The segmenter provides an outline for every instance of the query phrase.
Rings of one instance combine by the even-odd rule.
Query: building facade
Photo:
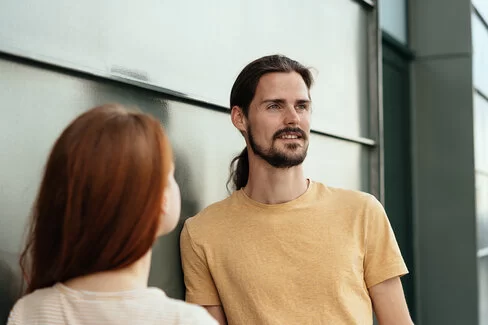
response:
[[[0,3],[0,175],[0,316],[4,320],[17,296],[20,273],[17,262],[23,242],[24,229],[48,153],[56,137],[72,118],[88,108],[107,102],[115,102],[138,107],[158,117],[167,130],[174,147],[176,168],[175,175],[182,192],[182,212],[179,227],[170,235],[159,240],[154,248],[150,284],[163,288],[170,296],[183,299],[184,289],[179,258],[178,238],[182,223],[207,205],[227,196],[226,182],[231,158],[242,150],[245,143],[230,121],[228,100],[232,83],[243,66],[257,57],[277,53],[285,54],[313,68],[316,80],[312,93],[314,103],[311,142],[305,168],[307,176],[330,185],[369,192],[378,197],[385,205],[410,272],[403,280],[409,307],[417,324],[488,324],[488,149],[488,37],[486,0],[471,4],[468,0],[383,1],[380,5],[370,0],[331,0],[291,1],[225,0],[164,2],[160,1],[24,1],[5,0]]]
[[[488,65],[488,1],[393,0],[380,2],[379,14],[383,40],[383,97],[385,152],[385,204],[396,227],[403,249],[413,268],[413,273],[404,279],[409,305],[417,324],[488,324],[488,258],[487,254],[488,234],[488,191],[487,187],[488,113],[487,91]]]

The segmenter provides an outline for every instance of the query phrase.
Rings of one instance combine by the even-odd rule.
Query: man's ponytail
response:
[[[227,184],[227,188],[230,192],[233,190],[238,190],[246,186],[248,181],[249,173],[249,164],[248,153],[247,148],[244,148],[240,154],[232,159],[230,166],[230,175]],[[231,190],[229,187],[230,183],[232,186]]]

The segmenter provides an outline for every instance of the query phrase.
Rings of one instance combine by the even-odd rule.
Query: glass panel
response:
[[[158,117],[166,127],[174,148],[176,167],[176,178],[182,191],[182,211],[180,228],[184,219],[195,214],[207,205],[227,196],[226,184],[229,164],[233,156],[245,146],[242,137],[232,125],[229,114],[202,108],[166,99],[158,93],[125,85],[82,78],[2,60],[0,60],[0,107],[10,108],[3,111],[0,121],[0,146],[5,154],[0,156],[0,224],[0,247],[15,258],[1,258],[0,263],[12,264],[9,260],[17,260],[25,224],[40,181],[41,174],[50,148],[62,129],[77,115],[87,108],[107,102],[118,102],[126,105],[137,106]],[[332,186],[367,190],[369,170],[368,150],[360,145],[313,134],[311,138],[311,144],[305,166],[307,176]],[[179,227],[174,233],[159,240],[154,249],[150,284],[161,287],[172,297],[182,298],[184,293],[179,258],[178,237]],[[17,280],[20,274],[16,273]]]
[[[472,28],[473,50],[473,74],[475,87],[481,90],[484,94],[488,94],[488,31],[478,17],[474,13],[472,16]]]
[[[388,1],[379,1],[379,6],[380,22],[381,28],[402,43],[406,45],[408,43],[407,36],[407,12],[406,14],[407,7],[406,0],[390,0]]]
[[[477,93],[474,98],[474,115],[475,137],[475,147],[476,169],[488,174],[488,101],[479,95]]]
[[[41,2],[34,0],[2,0],[0,6],[0,50],[86,71],[100,75],[123,79],[134,79],[150,85],[168,88],[175,91],[204,99],[227,107],[231,85],[241,68],[254,58],[273,53],[285,54],[313,67],[318,73],[317,82],[312,94],[315,102],[314,128],[355,136],[368,136],[367,21],[368,12],[357,2],[340,0],[296,2],[284,4],[278,0],[263,1],[258,0],[156,1],[137,2],[128,0],[114,1],[102,1],[90,0],[75,2],[56,0]]]
[[[478,241],[478,249],[488,249],[488,176],[486,175],[476,174],[476,204]]]
[[[488,101],[479,95],[475,93],[474,104],[474,116],[475,138],[475,161],[476,169],[483,172],[488,173]]]
[[[482,97],[476,94],[474,101],[474,110],[475,140],[475,159],[477,173],[476,178],[477,221],[478,241],[478,249],[488,248],[488,102]]]

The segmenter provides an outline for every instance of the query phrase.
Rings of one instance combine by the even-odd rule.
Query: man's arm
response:
[[[204,306],[211,315],[213,317],[218,321],[220,325],[227,325],[227,322],[224,310],[223,310],[222,306],[218,305],[214,305],[216,306]]]
[[[395,277],[373,286],[369,290],[370,296],[372,300],[374,310],[377,318],[380,325],[388,325],[392,324],[399,325],[413,325],[408,309],[404,295],[402,284],[399,277]]]

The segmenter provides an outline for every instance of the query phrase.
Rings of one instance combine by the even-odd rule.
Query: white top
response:
[[[218,325],[217,321],[213,319],[207,311],[202,307],[167,297],[163,291],[157,288],[148,288],[130,291],[107,293],[75,290],[59,283],[51,287],[38,290],[20,299],[15,305],[10,314],[7,325],[56,325],[60,324],[78,325],[115,324],[120,325],[139,324],[196,325]]]

